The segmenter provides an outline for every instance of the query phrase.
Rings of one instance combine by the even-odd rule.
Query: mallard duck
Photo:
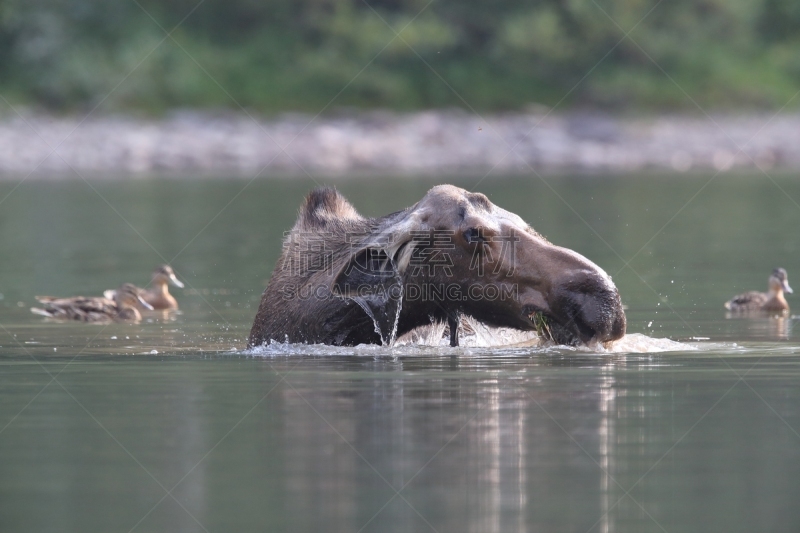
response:
[[[750,291],[736,296],[724,304],[725,308],[731,311],[754,311],[783,312],[789,310],[789,306],[784,297],[784,292],[792,293],[793,291],[788,283],[788,278],[786,270],[782,268],[775,268],[769,278],[769,291],[766,293],[755,291]]]
[[[58,298],[46,296],[36,296],[37,300],[45,305],[44,309],[32,307],[30,312],[51,318],[89,322],[104,322],[115,321],[138,322],[142,319],[136,305],[152,310],[152,306],[142,299],[138,292],[138,288],[131,284],[124,284],[114,292],[115,296],[114,301],[104,297],[82,297]]]
[[[168,265],[161,265],[154,270],[149,288],[137,288],[142,299],[150,305],[151,309],[160,310],[178,310],[178,304],[176,300],[169,292],[168,284],[171,284],[179,288],[183,288],[184,284],[178,280],[172,268]],[[115,290],[106,290],[103,295],[108,299],[114,299]],[[138,309],[142,310],[147,309],[140,305]]]

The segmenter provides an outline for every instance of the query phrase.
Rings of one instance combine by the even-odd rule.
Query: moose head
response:
[[[485,195],[442,184],[430,190],[416,205],[402,211],[374,219],[362,217],[335,189],[317,189],[308,196],[293,230],[288,234],[277,267],[265,291],[250,334],[250,346],[270,340],[351,345],[361,343],[391,343],[399,335],[432,321],[446,321],[450,324],[451,344],[456,346],[459,317],[467,314],[486,324],[526,330],[538,329],[543,322],[552,338],[560,343],[605,342],[623,337],[627,325],[618,292],[607,273],[577,252],[551,244],[518,216],[492,204]]]

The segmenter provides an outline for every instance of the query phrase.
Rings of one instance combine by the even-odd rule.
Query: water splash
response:
[[[449,347],[449,329],[446,323],[435,322],[419,327],[396,338],[397,324],[402,301],[397,301],[397,311],[393,317],[388,313],[375,315],[375,302],[354,298],[375,323],[375,330],[381,337],[383,345],[361,345],[354,347],[342,347],[319,344],[310,345],[274,342],[247,350],[246,354],[259,356],[311,355],[320,356],[353,355],[398,357],[403,356],[460,355],[459,356],[549,353],[571,352],[605,354],[680,352],[701,350],[705,346],[720,346],[715,343],[686,343],[663,338],[653,338],[640,333],[627,334],[621,339],[609,343],[578,346],[562,346],[541,337],[534,331],[523,331],[510,328],[489,326],[469,316],[462,316],[459,331],[459,347]]]
[[[370,318],[373,322],[374,327],[374,331],[381,337],[382,344],[386,344],[384,336],[379,323],[372,309],[372,306],[368,304],[367,299],[358,297],[354,297],[353,299],[365,312]]]
[[[506,346],[531,347],[539,347],[544,345],[544,339],[538,335],[537,331],[523,331],[511,328],[489,326],[471,317],[462,316],[463,338],[464,345],[468,347],[483,347]]]
[[[631,333],[618,340],[608,344],[607,346],[598,346],[596,350],[608,353],[653,353],[675,351],[693,351],[698,349],[695,345],[679,342],[664,338],[652,338],[640,333]]]
[[[395,342],[400,314],[402,309],[403,299],[403,283],[393,260],[389,258],[382,261],[380,267],[367,279],[368,283],[359,284],[354,290],[349,284],[345,283],[337,289],[339,295],[352,300],[364,310],[367,315],[373,322],[374,330],[379,336],[383,346],[392,346]],[[386,268],[387,261],[391,264],[391,268]]]
[[[374,330],[380,337],[383,346],[391,346],[395,343],[400,313],[402,309],[402,295],[396,298],[388,298],[377,296],[353,296],[352,298],[365,312],[373,322]]]
[[[396,346],[449,346],[449,334],[447,330],[447,324],[443,322],[435,322],[431,318],[431,324],[417,328],[404,334],[396,340]]]

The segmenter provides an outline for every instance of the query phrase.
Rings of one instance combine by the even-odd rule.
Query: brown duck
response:
[[[153,271],[151,282],[149,288],[142,288],[136,287],[141,298],[151,306],[150,309],[161,310],[178,310],[178,304],[176,300],[169,292],[169,283],[179,288],[183,288],[184,284],[178,280],[172,268],[168,265],[161,265]],[[114,299],[115,290],[106,290],[103,295],[108,299]],[[138,306],[139,310],[147,310],[140,303]]]
[[[79,297],[60,298],[45,296],[37,296],[36,299],[43,304],[44,308],[31,308],[31,312],[50,318],[66,320],[72,320],[95,323],[116,321],[125,322],[139,322],[142,318],[137,308],[138,304],[149,310],[153,308],[139,296],[137,287],[131,284],[125,284],[116,290],[114,300],[103,297]]]
[[[788,278],[786,270],[782,268],[775,268],[769,278],[769,291],[765,293],[756,291],[751,291],[735,296],[725,304],[725,308],[731,311],[738,312],[762,311],[773,312],[784,312],[789,310],[789,306],[784,296],[784,292],[792,293],[793,291],[788,283]]]

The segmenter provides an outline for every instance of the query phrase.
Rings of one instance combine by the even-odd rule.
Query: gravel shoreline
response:
[[[385,112],[359,112],[344,116],[312,116],[288,114],[272,119],[256,119],[244,114],[219,114],[189,111],[172,113],[162,119],[143,119],[127,116],[58,117],[33,113],[0,116],[0,178],[69,176],[77,172],[87,176],[171,173],[197,173],[240,176],[301,174],[340,176],[363,173],[402,175],[470,173],[521,174],[536,172],[630,172],[650,169],[674,171],[726,171],[734,169],[800,169],[800,114],[694,117],[673,115],[642,118],[623,118],[583,113],[557,114],[534,113],[475,116],[459,111],[437,111],[400,114]]]

